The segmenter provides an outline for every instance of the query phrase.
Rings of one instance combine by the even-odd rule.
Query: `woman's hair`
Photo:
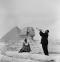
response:
[[[24,41],[27,42],[27,41],[26,37]]]

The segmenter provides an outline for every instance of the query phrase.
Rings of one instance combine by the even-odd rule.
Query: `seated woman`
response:
[[[22,52],[30,52],[31,50],[29,42],[28,44],[26,37],[23,43],[23,47],[20,49],[19,53]]]

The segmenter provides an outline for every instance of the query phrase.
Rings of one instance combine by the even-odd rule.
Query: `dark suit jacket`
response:
[[[46,44],[47,46],[48,42],[48,33],[43,33],[41,30],[39,33],[41,37],[41,44]]]

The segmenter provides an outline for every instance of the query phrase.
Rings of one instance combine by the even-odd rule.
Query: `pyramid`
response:
[[[0,41],[4,42],[8,42],[8,43],[12,41],[13,42],[14,41],[18,41],[20,38],[19,34],[21,33],[21,29],[16,26],[16,27],[13,28],[6,34],[0,39]]]
[[[6,34],[0,39],[0,42],[4,42],[6,45],[7,43],[6,48],[7,50],[16,51],[16,49],[18,49],[19,47],[19,50],[22,44],[22,41],[20,40],[24,39],[20,37],[21,31],[21,29],[20,28],[16,26],[16,27],[13,28]]]

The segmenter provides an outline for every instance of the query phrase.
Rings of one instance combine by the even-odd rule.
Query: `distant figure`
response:
[[[45,55],[49,55],[48,50],[48,36],[49,30],[45,30],[44,34],[42,31],[42,30],[38,30],[41,31],[39,33],[41,37],[41,42],[43,50]]]
[[[26,37],[23,43],[23,46],[19,52],[19,53],[22,52],[30,52],[31,50],[29,42],[28,44]]]

